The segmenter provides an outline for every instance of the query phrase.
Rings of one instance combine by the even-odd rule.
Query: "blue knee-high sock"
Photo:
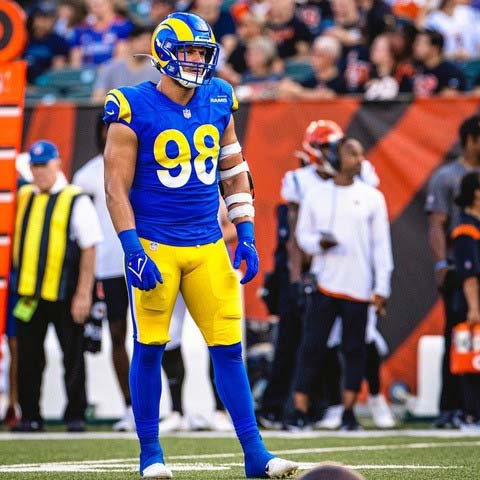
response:
[[[161,366],[163,353],[166,345],[147,345],[139,343],[135,339],[129,377],[131,398],[136,427],[141,449],[140,456],[140,474],[146,467],[158,462],[164,463],[163,453],[159,440],[159,410],[161,391]]]
[[[242,350],[241,343],[228,346],[214,346],[209,348],[214,368],[216,388],[220,397],[231,417],[245,456],[245,471],[247,477],[265,477],[265,468],[269,460],[274,456],[266,450],[258,430],[257,423],[255,418],[251,391],[242,358]]]

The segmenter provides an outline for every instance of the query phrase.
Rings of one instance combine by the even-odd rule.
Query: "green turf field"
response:
[[[300,462],[303,471],[322,461],[334,461],[343,463],[357,469],[369,480],[480,480],[480,436],[456,436],[440,438],[425,436],[409,436],[400,431],[397,436],[372,437],[368,435],[356,438],[312,436],[292,438],[287,436],[265,438],[268,448],[284,457]],[[91,433],[86,439],[59,434],[45,435],[38,439],[21,439],[5,433],[0,434],[0,479],[70,480],[97,479],[127,480],[139,478],[137,471],[137,442],[131,435],[124,439],[106,433]],[[242,456],[235,438],[195,436],[169,437],[162,439],[168,465],[172,468],[175,479],[243,479]]]

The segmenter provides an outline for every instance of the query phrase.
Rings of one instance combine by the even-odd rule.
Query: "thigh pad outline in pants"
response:
[[[155,243],[144,239],[140,239],[146,253],[158,267],[162,275],[163,283],[157,283],[156,288],[149,291],[142,291],[128,284],[128,289],[135,339],[142,344],[165,344],[170,340],[169,333],[170,321],[179,289],[181,270],[179,262],[181,252],[178,250],[183,247],[177,247]]]
[[[182,266],[181,291],[188,309],[201,332],[208,346],[223,345],[232,345],[241,342],[241,324],[242,310],[239,280],[231,264],[223,239],[216,242],[196,247],[183,247],[188,250],[184,258],[182,254]]]

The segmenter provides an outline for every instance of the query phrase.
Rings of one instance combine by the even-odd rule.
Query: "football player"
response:
[[[232,113],[238,106],[232,87],[227,83],[213,77],[220,50],[209,25],[200,17],[187,13],[173,13],[161,22],[152,35],[152,64],[163,73],[160,83],[145,82],[133,87],[114,89],[106,95],[104,119],[109,125],[105,157],[105,184],[108,208],[125,253],[125,269],[134,326],[134,348],[130,373],[131,397],[140,446],[140,474],[147,478],[172,478],[172,473],[165,463],[158,436],[159,404],[161,392],[160,367],[165,345],[169,340],[169,324],[176,297],[180,291],[191,314],[207,343],[214,367],[216,387],[231,417],[244,453],[246,477],[279,478],[294,474],[298,467],[296,463],[274,457],[264,446],[256,425],[250,389],[241,354],[241,305],[238,281],[228,256],[217,218],[219,205],[218,180],[228,209],[228,218],[236,226],[238,241],[233,264],[237,269],[244,260],[247,268],[241,284],[249,282],[258,273],[258,258],[254,239],[252,184],[247,162],[243,158],[235,131]]]

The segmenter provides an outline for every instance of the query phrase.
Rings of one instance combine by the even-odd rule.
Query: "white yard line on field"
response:
[[[77,462],[40,463],[9,465],[0,466],[0,473],[34,473],[57,472],[101,473],[124,472],[129,472],[136,471],[139,466],[135,463],[122,463],[131,461],[129,459],[112,459],[103,461]],[[366,465],[350,465],[347,467],[359,470],[399,470],[403,469],[414,470],[433,470],[456,469],[465,468],[461,466],[418,465],[384,465],[368,464]],[[168,464],[173,471],[222,471],[229,470],[233,467],[243,467],[242,463],[211,464],[206,463]],[[309,462],[300,463],[300,469],[305,470],[313,468],[319,464]]]
[[[336,432],[324,431],[302,432],[272,431],[260,431],[263,438],[307,439],[314,438],[373,438],[396,437],[400,436],[405,437],[420,438],[424,437],[439,438],[448,438],[448,439],[469,437],[480,438],[480,429],[474,430],[447,430],[443,431],[439,430],[413,430],[366,430],[358,432]],[[136,433],[112,432],[95,432],[77,433],[57,432],[35,433],[20,433],[0,432],[0,441],[22,440],[60,440],[81,439],[90,440],[99,439],[114,440],[118,439],[125,440],[137,440]],[[165,437],[188,438],[235,438],[235,433],[207,432],[179,432],[174,434],[165,435]]]

